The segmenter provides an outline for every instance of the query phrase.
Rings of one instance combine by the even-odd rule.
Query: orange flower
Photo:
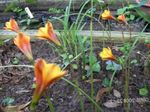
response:
[[[150,44],[147,44],[147,48],[150,49]]]
[[[34,70],[36,81],[36,88],[34,92],[31,105],[31,109],[34,109],[35,106],[43,93],[47,87],[53,83],[57,80],[64,76],[67,72],[68,71],[61,71],[61,69],[58,65],[54,64],[47,64],[45,60],[43,59],[37,59],[37,61],[35,63]]]
[[[59,46],[61,45],[58,39],[57,38],[52,25],[51,22],[47,22],[45,26],[46,27],[43,27],[39,28],[38,32],[37,37],[44,39],[46,39],[53,42],[54,43]]]
[[[104,20],[115,19],[112,15],[110,11],[108,10],[104,10],[104,11],[101,15],[102,19]]]
[[[28,59],[32,61],[33,59],[31,48],[30,41],[30,37],[27,36],[23,33],[21,32],[17,34],[19,35],[15,38],[14,39],[14,44],[25,54],[28,58]]]
[[[99,55],[102,59],[103,60],[116,60],[116,58],[112,53],[111,49],[109,47],[107,48],[103,48],[103,51],[99,53]]]
[[[10,18],[9,22],[6,22],[5,24],[6,28],[5,26],[4,29],[9,30],[11,30],[18,33],[19,31],[19,27],[16,21],[14,20],[16,19]]]
[[[117,18],[119,21],[126,23],[124,24],[128,24],[126,18],[124,14],[119,15]]]

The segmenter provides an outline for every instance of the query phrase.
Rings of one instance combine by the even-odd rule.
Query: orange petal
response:
[[[35,63],[35,66],[34,70],[36,79],[36,89],[35,89],[32,102],[33,106],[37,103],[40,98],[42,94],[48,86],[55,82],[57,80],[64,76],[67,72],[68,71],[61,71],[61,69],[58,65],[54,64],[47,64],[45,60],[41,59],[37,59]]]
[[[150,44],[147,44],[147,48],[150,49]]]
[[[99,55],[102,59],[103,60],[116,60],[116,58],[112,53],[111,49],[109,47],[107,48],[103,48],[102,52],[99,53]]]
[[[45,60],[41,59],[37,59],[35,63],[34,72],[36,80],[36,84],[38,85],[42,85],[42,81],[43,69],[45,68],[46,64]]]
[[[10,22],[6,22],[5,25],[4,29],[9,30],[11,30],[18,33],[19,31],[20,30],[18,25],[16,21],[14,21],[16,20],[12,18],[8,21]]]
[[[108,10],[104,10],[104,11],[101,15],[102,19],[104,20],[115,19],[112,15],[110,11]]]
[[[43,85],[45,89],[48,85],[52,84],[55,80],[56,80],[60,78],[66,74],[66,71],[61,71],[61,69],[58,65],[54,64],[47,64],[45,60],[41,59],[38,59],[35,64],[35,71],[34,69],[35,73],[36,81],[37,85],[41,85],[39,86]]]
[[[14,39],[14,44],[27,56],[29,60],[33,60],[33,58],[31,48],[30,41],[30,37],[27,36],[23,33],[21,32],[17,34],[19,35],[15,38]]]
[[[57,37],[55,33],[52,25],[51,22],[47,22],[45,25],[45,27],[43,27],[39,28],[37,36],[38,37],[42,39],[46,39],[54,43],[59,46],[61,45],[58,39],[57,38]]]
[[[128,24],[126,20],[126,18],[124,14],[119,15],[117,18],[119,21],[126,23],[124,24]]]

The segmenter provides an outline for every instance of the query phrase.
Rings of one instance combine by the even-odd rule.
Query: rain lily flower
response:
[[[25,54],[30,61],[34,60],[33,59],[31,48],[30,41],[30,37],[25,35],[24,33],[20,32],[19,32],[17,37],[15,38],[14,39],[14,44]]]
[[[101,15],[102,19],[104,20],[115,19],[115,16],[114,18],[109,10],[104,10],[104,11]]]
[[[116,60],[116,58],[112,53],[111,49],[109,47],[107,48],[103,48],[103,51],[99,53],[99,55],[102,59],[103,60]]]
[[[14,21],[16,20],[12,18],[8,21],[10,22],[6,22],[5,25],[4,29],[9,30],[11,30],[18,33],[19,31],[20,30],[18,25],[16,21]]]
[[[147,48],[150,49],[150,44],[147,44]]]
[[[126,18],[124,14],[122,14],[118,16],[117,19],[118,20],[126,24],[128,24]]]
[[[57,38],[57,37],[55,33],[51,22],[47,22],[45,25],[45,27],[43,27],[39,28],[37,36],[38,37],[42,39],[46,39],[54,43],[59,46],[61,45],[58,39]]]
[[[54,64],[47,64],[45,60],[43,59],[38,59],[35,61],[34,72],[36,80],[36,88],[34,92],[31,105],[31,109],[34,109],[37,103],[41,96],[48,86],[52,84],[56,81],[62,77],[66,74],[67,74],[67,71],[62,71],[60,67],[58,65]]]

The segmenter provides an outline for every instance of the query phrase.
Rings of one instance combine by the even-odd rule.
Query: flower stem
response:
[[[92,36],[93,36],[93,18],[92,17],[93,17],[93,12],[91,11],[91,20],[90,20],[90,56],[92,56],[93,53],[93,37]],[[90,63],[90,67],[91,69],[90,69],[90,75],[91,75],[90,80],[91,80],[91,98],[94,99],[94,84],[93,84],[93,70],[92,70],[93,62],[91,62],[91,61],[89,62]],[[91,9],[93,9],[93,6],[94,4],[93,4],[93,0],[91,0],[91,3],[90,4],[91,4]],[[91,105],[92,107],[94,109],[93,107],[95,106]],[[91,57],[90,57],[91,58]]]
[[[49,106],[50,110],[50,112],[55,112],[55,110],[52,102],[49,96],[47,95],[45,95],[45,97]]]
[[[75,80],[75,83],[78,87],[77,89],[76,87],[78,95],[80,102],[81,112],[85,112],[84,107],[84,102],[81,96],[83,94],[78,90],[79,86],[79,84],[77,80]]]
[[[112,75],[109,85],[110,89],[112,87],[112,83],[117,70],[115,70]]]
[[[125,69],[125,83],[124,87],[125,97],[126,100],[129,99],[129,92],[128,94],[129,88],[129,74],[127,66]],[[130,108],[129,102],[124,102],[125,110],[127,112],[129,112]]]
[[[76,88],[84,95],[95,105],[98,111],[98,112],[102,112],[102,110],[100,106],[87,94],[80,88],[76,85],[67,79],[65,78],[60,78],[69,84]]]

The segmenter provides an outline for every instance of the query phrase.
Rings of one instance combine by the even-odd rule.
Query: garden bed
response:
[[[32,86],[33,80],[33,69],[21,67],[17,68],[13,68],[1,69],[0,78],[0,83],[1,87],[0,94],[0,99],[1,105],[5,105],[1,102],[8,97],[14,98],[12,105],[19,105],[27,103],[31,101],[32,92],[33,92]],[[132,52],[131,59],[135,57],[138,61],[138,63],[132,65],[130,69],[129,95],[130,99],[134,99],[136,101],[131,102],[131,111],[142,112],[148,112],[150,108],[150,104],[149,101],[144,102],[140,102],[137,98],[145,98],[138,94],[139,88],[143,88],[144,84],[148,85],[148,90],[150,89],[149,84],[150,86],[150,68],[148,71],[144,71],[145,66],[143,66],[145,62],[145,56],[149,50],[142,44],[137,44],[136,49]],[[52,86],[48,94],[49,94],[54,104],[56,112],[80,112],[79,97],[75,89],[73,88],[65,82],[61,80]],[[110,93],[104,94],[101,96],[100,100],[102,107],[105,112],[124,112],[123,104],[119,104],[119,105],[113,108],[108,108],[103,105],[106,102],[110,100],[123,100],[124,92],[123,88],[124,78],[124,73],[120,72],[116,74],[113,83],[113,89],[119,91],[121,95],[119,98],[115,97],[112,91]],[[12,65],[16,57],[19,61],[19,64],[29,64],[24,55],[13,45],[11,41],[4,44],[6,45],[1,46],[0,51],[1,53],[0,64],[4,66],[7,65]],[[49,63],[50,62],[60,63],[58,56],[51,50],[48,44],[44,41],[35,41],[37,42],[32,42],[32,46],[34,46],[33,50],[33,54],[35,58],[41,57],[46,59]],[[111,78],[112,74],[105,69],[105,64],[100,60],[101,70],[99,73],[94,73],[94,91],[95,89],[94,96],[96,97],[97,91],[105,87],[102,83],[105,77]],[[90,93],[90,84],[88,79],[81,80],[81,74],[76,74],[76,72],[73,74],[71,74],[65,77],[72,81],[76,79],[70,76],[74,76],[79,80],[79,84],[81,88],[85,91]],[[44,98],[39,101],[39,104],[36,112],[49,112],[48,106]],[[85,112],[92,112],[91,104],[83,95],[82,98],[84,103]],[[95,53],[99,58],[98,54],[101,50],[101,43],[98,44]],[[115,55],[120,55],[119,50],[118,52],[115,44],[112,48]],[[30,112],[28,106],[23,108],[22,112]],[[150,94],[146,97],[146,98],[150,98]],[[140,52],[140,54],[137,53]],[[11,112],[13,111],[8,111]]]
[[[85,5],[85,6],[81,13],[78,11],[82,9],[80,2],[75,1],[67,7],[66,14],[64,9],[61,13],[51,13],[50,11],[55,9],[49,9],[49,13],[47,10],[49,3],[55,7],[66,7],[69,2],[68,0],[62,0],[58,2],[54,1],[48,1],[42,4],[40,8],[33,6],[33,7],[23,2],[19,2],[22,7],[29,6],[34,16],[31,20],[19,7],[16,12],[1,13],[0,21],[4,23],[0,25],[1,28],[5,27],[4,30],[0,30],[0,112],[29,112],[33,109],[37,110],[34,112],[51,112],[55,107],[55,112],[131,112],[149,112],[150,106],[150,32],[149,34],[150,28],[148,21],[150,21],[146,15],[146,19],[142,16],[137,16],[134,9],[131,11],[129,7],[134,8],[126,3],[118,2],[119,7],[126,7],[123,5],[128,5],[127,9],[120,17],[125,17],[125,13],[128,17],[135,16],[134,20],[126,21],[126,17],[120,21],[117,17],[119,16],[116,11],[116,7],[107,1],[105,1],[105,8],[103,6],[99,9],[97,9],[97,5],[92,1]],[[55,66],[54,68],[47,64],[41,63],[39,66],[36,62],[41,59],[45,59],[47,63],[54,63],[60,66],[63,70],[67,70],[66,75],[58,81],[54,83],[57,78],[52,78],[52,83],[46,84],[49,79],[48,75],[51,75],[51,72],[56,74],[60,70],[55,71]],[[41,91],[35,94],[42,94],[37,106],[33,108],[34,94],[33,96],[34,89],[39,87]],[[29,39],[31,38],[31,44],[32,52],[31,54]],[[37,6],[42,2],[38,0]],[[106,8],[111,9],[111,14]],[[50,97],[47,104],[46,99],[49,99],[46,96]],[[89,8],[91,8],[90,12],[86,12]],[[46,91],[42,91],[45,85]],[[12,17],[9,22],[5,23],[11,17]],[[100,11],[92,12],[94,9]],[[49,101],[52,101],[53,105],[51,105]],[[41,41],[39,38],[46,39]],[[137,8],[143,8],[141,5]],[[39,82],[43,84],[38,85]],[[54,10],[59,12],[60,10]],[[42,78],[38,78],[42,75]],[[30,102],[32,105],[30,108]],[[104,13],[102,9],[104,8]],[[37,85],[34,84],[35,81]]]

